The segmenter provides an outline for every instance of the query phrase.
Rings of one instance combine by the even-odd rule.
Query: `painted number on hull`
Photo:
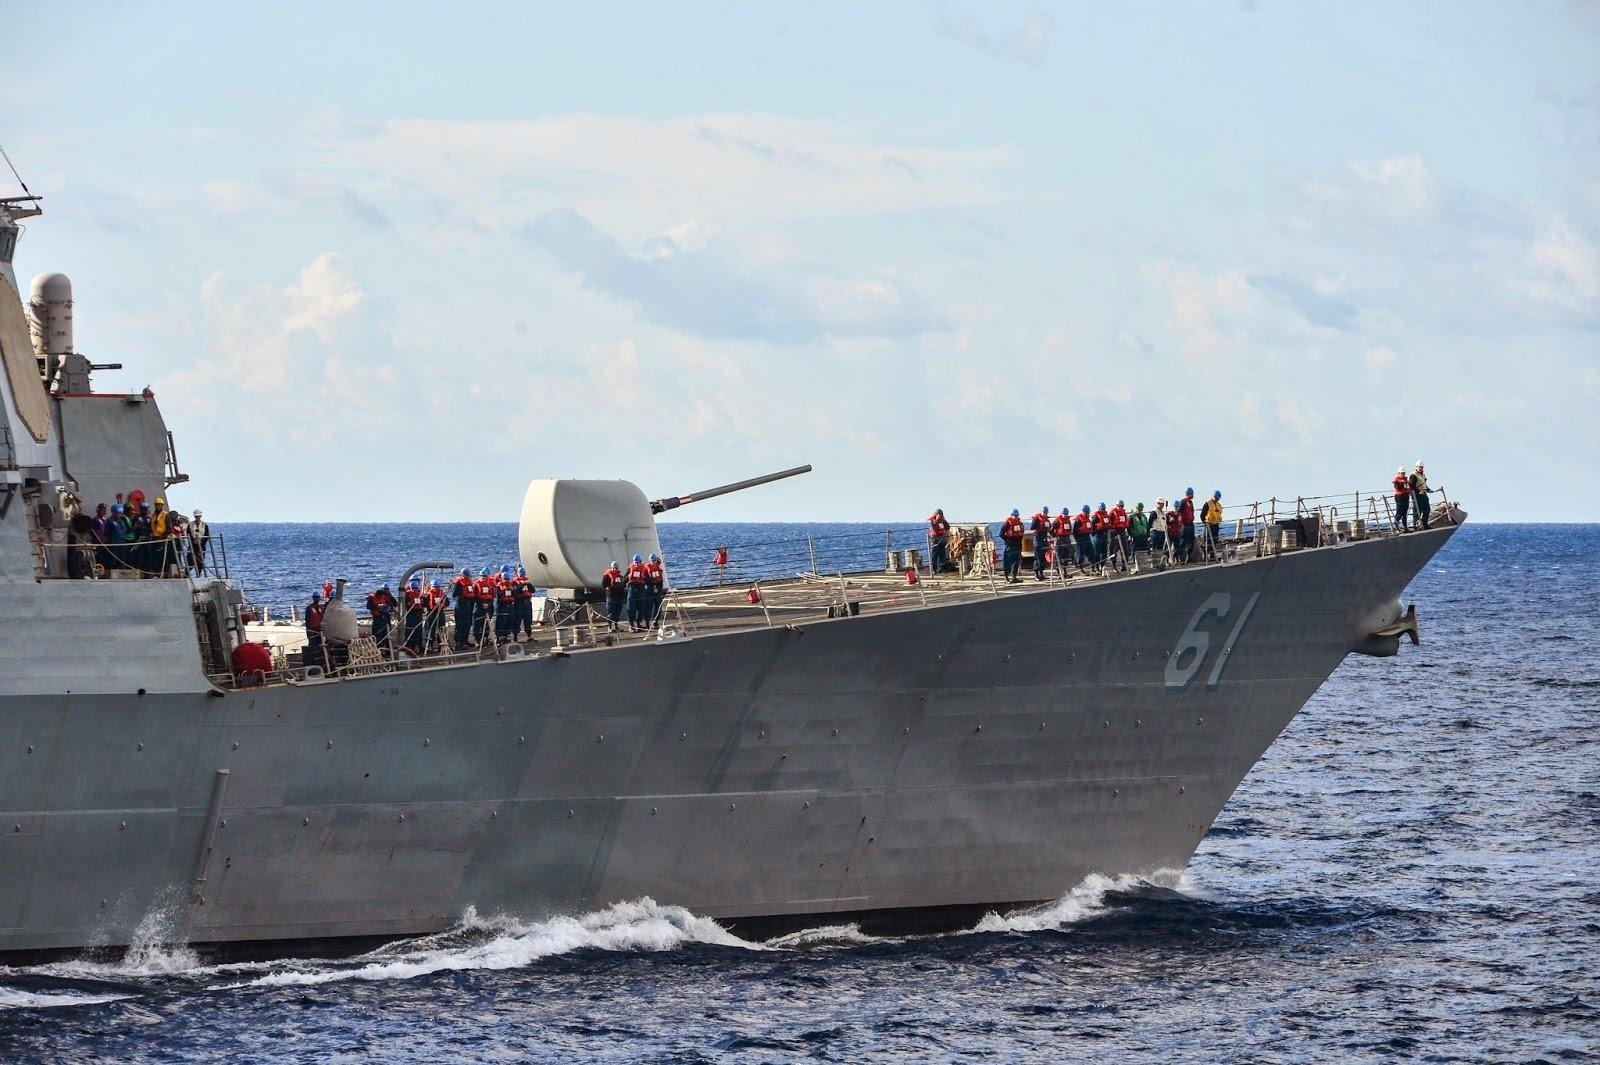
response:
[[[1166,688],[1170,691],[1181,691],[1189,687],[1201,670],[1211,649],[1211,630],[1206,624],[1208,619],[1216,619],[1215,629],[1220,632],[1232,609],[1232,596],[1225,591],[1211,594],[1198,608],[1167,660],[1165,671]],[[1212,690],[1218,687],[1226,664],[1260,596],[1258,591],[1248,599],[1214,658],[1205,684]]]

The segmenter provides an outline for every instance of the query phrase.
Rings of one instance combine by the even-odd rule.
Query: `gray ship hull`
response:
[[[139,693],[94,683],[74,694],[0,694],[0,952],[126,944],[157,913],[156,935],[204,943],[414,935],[448,928],[468,907],[529,917],[578,912],[645,895],[721,919],[797,918],[846,912],[1016,904],[1059,897],[1091,874],[1145,874],[1182,868],[1242,777],[1345,656],[1398,615],[1398,595],[1452,533],[1450,528],[1251,560],[937,607],[534,658],[221,693],[205,683],[195,658],[192,685],[166,674]]]

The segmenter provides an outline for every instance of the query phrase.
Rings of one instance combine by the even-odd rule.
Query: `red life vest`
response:
[[[534,586],[524,577],[519,576],[513,580],[513,589],[515,594],[518,599],[527,600],[531,601],[534,597],[535,591]]]
[[[504,581],[500,581],[496,590],[499,603],[504,606],[508,606],[513,604],[516,597],[514,588],[512,582]]]
[[[497,586],[495,579],[491,577],[480,577],[475,583],[476,598],[481,602],[490,603],[496,598]]]
[[[474,600],[476,596],[474,583],[469,577],[459,576],[454,579],[452,586],[463,600],[468,601]]]
[[[1019,516],[1008,516],[1004,521],[1001,532],[1001,537],[1009,541],[1013,540],[1020,541],[1024,533],[1024,526]]]
[[[1175,540],[1182,534],[1182,522],[1176,510],[1168,510],[1165,520],[1169,536]]]
[[[631,587],[644,587],[648,581],[648,567],[642,562],[629,564],[627,571],[627,584]]]
[[[1030,529],[1038,538],[1049,534],[1050,520],[1042,511],[1036,513],[1031,520]]]
[[[938,539],[947,536],[950,530],[950,523],[941,517],[935,515],[928,518],[931,538]]]
[[[1121,505],[1110,509],[1110,523],[1113,531],[1124,531],[1128,529],[1129,525],[1129,519],[1126,511]]]
[[[1410,486],[1409,481],[1406,475],[1402,474],[1397,474],[1393,480],[1394,495],[1397,499],[1405,497],[1410,495]]]
[[[1182,524],[1186,525],[1193,524],[1195,520],[1195,513],[1192,499],[1186,497],[1179,502],[1177,510]]]
[[[664,568],[660,562],[653,561],[645,563],[647,582],[653,587],[659,589],[664,588]]]
[[[408,586],[404,592],[405,606],[408,611],[419,606],[426,593],[421,588],[413,588]]]
[[[425,601],[427,609],[433,612],[442,611],[446,606],[448,598],[443,588],[429,588],[425,594]]]
[[[623,571],[615,567],[611,567],[604,572],[602,580],[603,587],[608,593],[619,590],[623,587],[624,576]]]
[[[1080,513],[1072,518],[1072,528],[1075,536],[1086,536],[1090,534],[1091,530],[1091,521],[1089,517]]]
[[[1098,510],[1093,513],[1091,520],[1091,528],[1093,532],[1098,533],[1106,531],[1108,524],[1108,516],[1104,510]]]
[[[307,606],[305,613],[305,627],[308,632],[320,632],[323,628],[323,621],[326,607],[321,603],[317,602]]]
[[[1057,538],[1061,538],[1070,534],[1070,522],[1066,514],[1062,513],[1057,515],[1053,521],[1051,531],[1053,536]]]

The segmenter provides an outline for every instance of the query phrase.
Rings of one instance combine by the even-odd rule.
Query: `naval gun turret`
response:
[[[654,516],[678,507],[809,472],[813,467],[806,465],[688,494],[651,500],[632,482],[617,480],[534,479],[524,497],[519,527],[519,550],[523,566],[533,584],[559,590],[600,590],[604,573],[613,560],[625,563],[634,555],[661,551]]]

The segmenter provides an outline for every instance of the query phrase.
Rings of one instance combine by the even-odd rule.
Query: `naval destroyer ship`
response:
[[[532,917],[581,912],[645,895],[729,922],[909,921],[1052,901],[1094,873],[1141,875],[1182,868],[1245,773],[1348,654],[1391,655],[1417,627],[1399,596],[1465,516],[1447,503],[1430,530],[1407,533],[1300,501],[1289,515],[1252,510],[1210,564],[1085,575],[1057,568],[1045,582],[997,582],[982,527],[956,575],[861,573],[799,573],[771,582],[675,589],[651,632],[613,634],[596,621],[590,599],[609,560],[658,549],[655,509],[627,482],[535,480],[524,498],[519,551],[531,577],[558,600],[537,641],[393,660],[377,653],[341,599],[328,612],[334,659],[292,651],[250,671],[236,671],[252,608],[217,558],[201,577],[176,567],[144,580],[74,560],[73,513],[136,486],[153,497],[183,479],[154,396],[95,391],[92,365],[72,348],[70,284],[58,273],[37,278],[25,308],[12,263],[22,220],[39,212],[34,198],[0,200],[0,954],[125,945],[156,914],[164,937],[202,945],[413,936],[447,929],[467,908]]]

